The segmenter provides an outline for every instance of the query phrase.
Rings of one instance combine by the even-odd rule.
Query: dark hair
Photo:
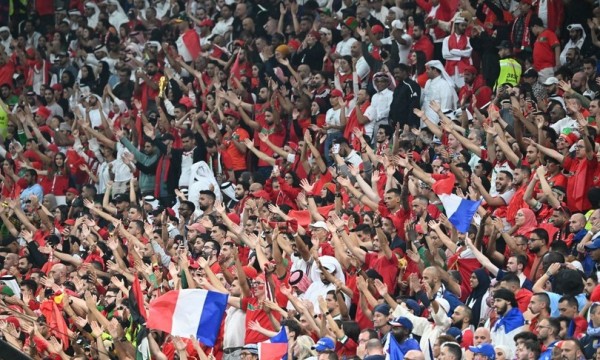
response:
[[[537,338],[534,340],[529,340],[529,339],[523,342],[524,347],[528,350],[534,355],[533,358],[538,359],[541,353],[541,349],[539,341],[538,342]]]
[[[529,340],[537,341],[537,335],[532,332],[528,331],[524,331],[517,334],[513,337],[513,339],[516,343],[518,340],[531,341]]]
[[[588,57],[583,59],[582,64],[586,64],[591,65],[595,68],[597,67],[597,62],[594,58]]]
[[[220,244],[216,241],[211,239],[205,241],[205,244],[210,243],[214,245],[214,251],[215,249],[217,253],[216,256],[218,257],[220,253],[221,248]]]
[[[512,173],[506,170],[502,170],[499,172],[505,175],[512,181],[514,178]]]
[[[190,201],[184,200],[180,202],[180,205],[187,205],[192,213],[194,212],[196,208],[194,203]]]
[[[540,300],[546,304],[545,309],[549,314],[551,312],[550,299],[547,293],[543,292],[538,292],[536,293],[535,293],[531,296],[537,296]]]
[[[462,359],[462,350],[459,344],[458,344],[454,342],[447,342],[443,344],[448,350],[455,359]]]
[[[216,200],[216,196],[214,192],[210,190],[202,190],[198,193],[201,195],[206,195],[212,198],[213,202],[214,201]]]
[[[549,244],[548,243],[549,237],[548,232],[544,229],[540,228],[536,228],[530,233],[536,235],[542,240],[543,240],[545,245]]]
[[[501,281],[506,283],[513,284],[520,286],[520,279],[516,274],[512,273],[506,273],[503,277]]]

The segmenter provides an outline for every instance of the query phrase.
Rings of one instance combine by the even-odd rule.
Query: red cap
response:
[[[253,193],[252,196],[256,198],[262,198],[267,201],[269,201],[271,200],[270,196],[268,192],[264,190],[260,190]]]
[[[79,193],[76,188],[71,187],[67,189],[66,192],[71,193],[77,196],[79,195]]]
[[[478,73],[476,68],[474,66],[470,65],[464,68],[464,73],[470,73],[476,75]]]
[[[384,28],[380,25],[376,24],[378,25],[374,25],[371,29],[371,32],[374,34],[384,33]]]
[[[59,83],[52,85],[51,89],[58,91],[63,91],[63,86]]]
[[[14,316],[10,316],[5,319],[6,322],[13,324],[16,329],[20,329],[20,323],[18,319]]]
[[[46,119],[50,116],[51,112],[48,108],[44,106],[40,106],[37,110],[36,113],[43,118]]]
[[[185,106],[186,106],[187,110],[189,110],[194,107],[194,105],[192,101],[189,97],[185,96],[180,99],[179,103]]]
[[[309,35],[313,36],[317,41],[320,41],[321,39],[321,35],[318,31],[314,31],[314,30],[310,32]]]
[[[170,207],[166,208],[167,212],[170,217],[175,217],[176,215],[175,211]]]
[[[295,142],[290,142],[292,141],[288,142],[288,146],[295,152],[297,152],[299,147],[299,145]]]
[[[243,266],[243,270],[247,278],[251,279],[255,279],[258,275],[258,273],[256,269],[254,267],[250,266]]]
[[[68,219],[64,221],[64,224],[67,225],[71,226],[75,225],[75,220],[73,219]]]
[[[228,213],[227,215],[230,220],[236,224],[239,225],[241,221],[240,216],[236,213]]]
[[[288,41],[288,47],[292,47],[293,48],[297,51],[301,45],[301,44],[302,43],[295,39],[292,39]]]
[[[240,113],[230,108],[224,111],[224,115],[227,116],[231,116],[237,119],[240,119]]]
[[[211,19],[206,19],[201,22],[200,22],[199,26],[202,27],[213,27],[214,25],[214,21]]]
[[[47,150],[51,151],[55,153],[58,153],[59,151],[59,149],[57,145],[55,144],[50,144],[47,146]]]
[[[333,89],[331,92],[331,97],[335,97],[336,98],[340,97],[344,97],[344,95],[342,91],[338,89]]]
[[[206,233],[206,228],[202,225],[199,223],[193,223],[192,225],[186,226],[188,230],[194,230],[198,232],[203,234]]]

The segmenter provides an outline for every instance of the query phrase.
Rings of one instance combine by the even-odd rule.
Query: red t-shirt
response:
[[[539,34],[533,47],[533,66],[535,70],[540,71],[546,68],[552,68],[556,66],[554,50],[555,47],[560,46],[560,43],[556,35],[553,31],[547,29]]]
[[[587,192],[593,182],[594,175],[598,166],[598,161],[595,155],[590,161],[587,158],[579,159],[569,156],[565,157],[562,165],[564,170],[568,171],[570,174],[567,181],[567,201],[566,201],[571,212],[583,212],[588,210],[592,207],[587,197]]]
[[[395,293],[395,291],[397,284],[398,262],[396,256],[392,255],[389,260],[382,254],[372,252],[365,254],[365,262],[364,267],[376,270],[383,278],[383,282],[387,285],[390,293]]]
[[[243,297],[241,303],[241,308],[246,314],[245,326],[246,330],[245,335],[245,344],[256,344],[270,339],[269,337],[250,329],[250,322],[256,321],[264,328],[273,331],[272,325],[266,312],[259,308],[259,299],[253,297]],[[279,320],[281,314],[277,313],[272,314]]]

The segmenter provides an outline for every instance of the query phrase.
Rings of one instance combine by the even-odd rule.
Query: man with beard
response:
[[[560,345],[562,360],[583,360],[587,358],[584,355],[583,350],[581,344],[578,340],[574,339],[566,339],[568,340],[560,341]]]
[[[474,337],[473,328],[471,321],[472,313],[471,308],[465,305],[461,305],[456,307],[451,317],[452,321],[452,326],[457,328],[461,330],[462,336],[461,347],[466,348],[473,345],[473,335]]]
[[[439,298],[443,298],[447,301],[449,305],[448,314],[452,314],[457,306],[462,305],[461,301],[458,298],[455,294],[448,290],[442,281],[440,271],[437,267],[429,267],[424,269],[422,275],[422,279],[423,283],[427,283],[431,289],[432,294],[436,294],[433,297],[434,299]]]
[[[516,191],[508,204],[506,219],[510,224],[514,224],[516,215],[519,210],[523,208],[527,208],[527,204],[524,200],[524,195],[528,185],[531,178],[531,168],[524,165],[522,165],[514,169],[513,174],[513,189]]]
[[[240,100],[234,103],[238,110],[244,123],[254,131],[254,145],[258,144],[258,149],[262,152],[271,157],[275,154],[274,150],[269,146],[265,142],[261,141],[259,134],[263,134],[267,136],[271,144],[279,147],[283,147],[285,142],[286,132],[285,127],[282,125],[278,110],[274,112],[276,96],[273,96],[268,104],[263,102],[269,98],[261,101],[268,106],[260,106],[256,103],[254,111],[254,120],[250,118]],[[267,161],[259,158],[258,163],[258,172],[265,178],[269,176],[273,168]],[[269,94],[264,87],[259,94],[259,100],[262,96],[267,97]]]
[[[215,274],[220,272],[220,266],[218,262],[218,258],[221,250],[221,246],[218,241],[210,239],[205,241],[202,250],[201,257],[206,260],[207,264],[210,268]]]
[[[409,337],[412,332],[413,328],[413,324],[408,318],[400,316],[394,319],[388,323],[391,327],[391,331],[390,335],[394,338],[388,340],[388,347],[390,341],[395,341],[399,350],[404,354],[411,350],[421,350],[418,342],[414,339]]]
[[[400,64],[393,69],[394,76],[396,83],[396,88],[394,89],[392,101],[389,114],[390,124],[394,129],[397,123],[402,128],[406,124],[413,128],[419,128],[420,125],[418,117],[412,111],[419,107],[421,92],[421,88],[415,81],[410,78],[410,69],[408,65],[404,64]]]
[[[336,162],[338,167],[346,165],[352,165],[358,168],[363,162],[361,157],[356,150],[353,149],[346,138],[342,137],[334,140],[333,144],[339,146],[337,154],[334,153]],[[344,169],[339,169],[342,171]]]
[[[559,321],[555,318],[546,318],[539,321],[536,327],[538,331],[538,337],[542,345],[542,348],[545,349],[540,355],[540,360],[550,360],[552,357],[552,353],[554,348],[559,340],[558,335],[561,327]]]
[[[544,319],[550,318],[550,310],[551,312],[550,303],[550,299],[548,295],[542,291],[538,293],[534,293],[530,300],[527,311],[524,314],[524,316],[527,320],[529,331],[537,332],[538,323]]]
[[[498,316],[498,320],[490,330],[492,342],[495,345],[503,345],[507,347],[514,353],[516,349],[515,343],[513,338],[517,334],[525,330],[523,327],[525,323],[522,312],[518,309],[515,295],[510,290],[499,288],[494,293],[494,307]]]
[[[28,278],[33,265],[29,260],[28,256],[23,256],[19,258],[17,266],[18,271],[22,278]]]
[[[200,190],[199,203],[199,208],[203,213],[202,217],[212,214],[217,210],[214,209],[214,205],[216,200],[216,196],[213,191],[209,190],[202,190],[201,192]]]
[[[586,34],[582,25],[580,24],[571,24],[566,27],[569,33],[569,41],[565,45],[560,55],[560,64],[564,66],[567,62],[566,55],[569,50],[573,48],[578,48],[582,53],[586,54],[590,45],[589,41],[586,41]]]
[[[190,184],[192,165],[204,160],[206,157],[206,148],[204,140],[201,135],[197,132],[186,131],[181,135],[182,149],[171,149],[171,170],[175,175],[179,173],[178,186],[179,189],[187,188],[192,184]]]
[[[160,156],[160,153],[156,151],[156,149],[151,142],[145,142],[142,150],[140,151],[124,134],[123,130],[119,129],[115,129],[114,133],[117,141],[119,141],[132,154],[135,161],[136,168],[139,169],[139,177],[138,182],[141,194],[147,195],[148,194],[154,194],[155,187],[156,173],[155,166]]]
[[[398,273],[397,260],[390,247],[389,237],[384,232],[381,228],[377,228],[377,234],[373,239],[373,252],[367,252],[360,247],[354,245],[350,237],[343,233],[341,237],[348,248],[351,252],[366,268],[373,269],[383,276],[383,281],[389,289],[390,293],[394,293],[397,285],[397,280],[396,278]],[[338,229],[338,234],[345,231],[342,229]]]
[[[146,113],[151,110],[155,110],[156,112],[157,106],[155,100],[159,93],[159,81],[162,75],[158,70],[158,65],[156,60],[148,60],[145,71],[140,69],[135,72],[134,90],[134,94],[136,98],[140,99],[142,106],[142,108]],[[140,80],[144,81],[140,84]]]
[[[425,25],[420,22],[416,22],[413,27],[413,32],[412,36],[414,41],[413,42],[411,50],[414,52],[421,51],[425,54],[426,62],[433,60],[434,46],[430,38],[424,34]]]
[[[483,186],[481,178],[474,176],[472,178],[472,183],[484,199],[487,206],[494,210],[495,215],[501,218],[505,218],[507,205],[510,202],[514,195],[515,191],[512,186],[513,178],[513,173],[503,170],[498,173],[496,180],[496,190],[498,194],[495,196],[491,196]]]
[[[389,115],[394,93],[390,88],[396,87],[388,73],[378,72],[373,77],[373,82],[376,92],[372,97],[372,101],[371,106],[374,111],[374,118],[371,119],[372,124],[370,131],[365,131],[367,136],[372,137],[373,133],[373,128],[376,132],[381,125],[390,125]]]
[[[448,36],[443,39],[442,50],[443,58],[446,60],[445,65],[445,70],[453,80],[456,86],[460,88],[465,85],[464,73],[465,69],[472,65],[471,54],[473,49],[470,43],[469,37],[465,34],[467,27],[467,20],[459,15],[454,18],[454,31]]]

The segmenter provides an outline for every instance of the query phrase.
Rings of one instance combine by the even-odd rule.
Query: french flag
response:
[[[433,184],[432,189],[438,196],[443,205],[444,209],[449,220],[460,233],[464,233],[468,232],[471,222],[481,203],[481,200],[475,201],[462,198],[452,193],[455,182],[455,178],[454,174],[450,173],[447,178],[437,181]]]
[[[149,314],[146,327],[163,331],[173,335],[187,338],[191,335],[195,335],[198,340],[207,346],[214,347],[227,304],[228,296],[229,295],[200,289],[184,289],[186,290],[171,291],[157,298],[149,304]]]

